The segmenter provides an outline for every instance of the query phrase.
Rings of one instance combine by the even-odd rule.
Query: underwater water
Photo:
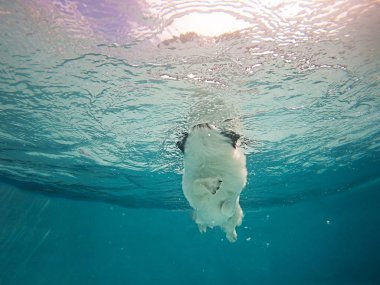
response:
[[[380,1],[168,1],[136,0],[114,1],[18,0],[0,2],[0,284],[210,284],[380,284],[380,9]],[[229,243],[221,230],[214,228],[201,235],[192,219],[192,212],[181,190],[183,157],[176,144],[182,133],[206,119],[218,125],[231,119],[239,121],[243,148],[247,156],[248,183],[239,199],[245,215],[235,243]]]

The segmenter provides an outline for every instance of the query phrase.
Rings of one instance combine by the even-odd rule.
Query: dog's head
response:
[[[182,133],[182,135],[176,145],[182,152],[183,153],[185,152],[186,144],[186,142],[189,136],[192,132],[198,130],[196,129],[206,128],[212,130],[218,130],[220,134],[229,139],[232,147],[236,149],[237,147],[237,143],[241,136],[233,131],[231,130],[219,130],[218,128],[211,124],[207,123],[202,123],[196,125],[192,127],[189,133],[187,132]]]

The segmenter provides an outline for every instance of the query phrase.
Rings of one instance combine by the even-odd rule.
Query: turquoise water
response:
[[[194,2],[114,1],[63,1],[36,0],[0,3],[0,284],[210,284],[380,284],[380,209],[380,68],[379,3],[375,1],[339,2],[299,1]],[[239,121],[243,148],[247,156],[248,184],[240,198],[245,215],[235,244],[228,243],[220,229],[214,229],[201,235],[191,217],[191,210],[181,190],[184,157],[175,145],[181,133],[205,119],[218,123],[233,118]]]

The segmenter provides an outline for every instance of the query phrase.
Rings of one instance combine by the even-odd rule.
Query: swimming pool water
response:
[[[378,1],[295,1],[190,2],[154,1],[67,1],[33,0],[33,1],[0,2],[0,284],[150,284],[155,283],[178,284],[234,283],[241,284],[380,284],[379,261],[380,117],[380,38],[378,32],[380,7]],[[206,118],[217,123],[233,118],[241,123],[242,144],[247,156],[248,183],[240,199],[245,216],[235,244],[227,243],[221,230],[215,229],[201,235],[192,220],[190,208],[181,191],[182,155],[175,145],[182,132]]]

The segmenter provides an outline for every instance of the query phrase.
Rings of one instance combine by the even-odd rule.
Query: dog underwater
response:
[[[246,158],[244,153],[240,147],[240,135],[231,130],[220,129],[212,124],[206,123],[202,123],[191,127],[190,131],[184,134],[181,140],[177,142],[177,147],[184,153],[184,173],[182,179],[182,187],[184,195],[193,209],[193,218],[201,233],[206,232],[207,228],[221,227],[226,234],[227,239],[231,242],[235,242],[237,239],[236,227],[242,224],[243,212],[239,203],[240,194],[246,185],[247,179]]]

